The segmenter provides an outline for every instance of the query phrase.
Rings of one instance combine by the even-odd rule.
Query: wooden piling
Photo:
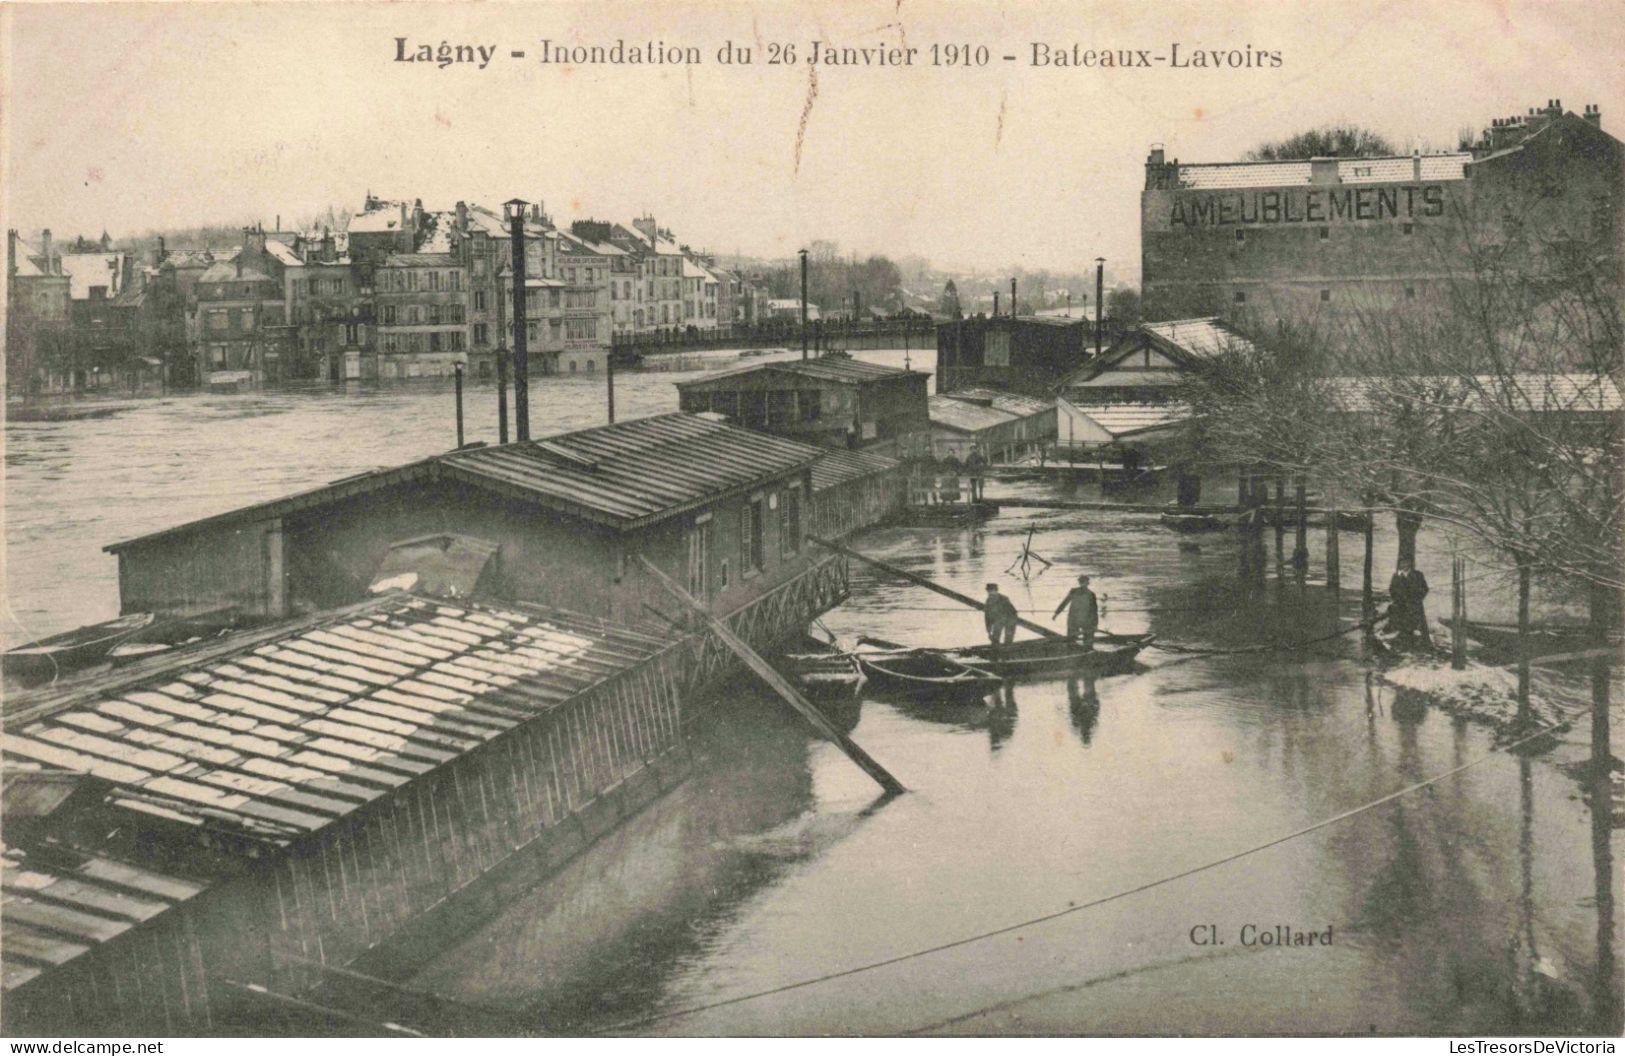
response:
[[[754,673],[812,724],[821,734],[834,743],[890,795],[907,791],[901,783],[857,744],[835,727],[823,713],[808,701],[780,674],[725,624],[644,556],[640,554],[636,559],[658,584],[700,618],[711,632]]]
[[[1365,626],[1363,642],[1369,647],[1375,640],[1375,631],[1374,622],[1376,613],[1375,606],[1373,578],[1374,538],[1374,512],[1368,504],[1365,509],[1366,516],[1363,531],[1362,588],[1362,621]]]
[[[1327,588],[1334,591],[1340,590],[1340,553],[1339,514],[1338,505],[1334,503],[1327,509],[1326,550]]]
[[[1306,483],[1303,477],[1299,475],[1295,484],[1296,525],[1295,532],[1295,547],[1292,559],[1293,567],[1301,572],[1307,570],[1309,559],[1307,544],[1307,502]]]

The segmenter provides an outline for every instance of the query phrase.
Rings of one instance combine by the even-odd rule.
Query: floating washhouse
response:
[[[1093,458],[1105,449],[1144,449],[1156,444],[1189,418],[1190,411],[1178,393],[1193,371],[1228,351],[1247,352],[1253,347],[1246,335],[1218,318],[1211,317],[1143,324],[1127,332],[1105,352],[1062,379],[1057,388],[1058,442],[1061,456]]]
[[[838,352],[808,360],[786,360],[731,368],[677,384],[682,411],[718,413],[737,425],[826,447],[840,449],[871,449],[887,455],[908,455],[927,429],[927,373],[868,363]]]
[[[337,970],[382,971],[414,944],[455,934],[457,922],[522,879],[553,869],[682,777],[689,660],[684,644],[526,603],[434,599],[393,592],[366,602],[155,658],[75,685],[6,702],[6,780],[0,947],[6,1033],[181,1035],[254,1030],[291,1004],[323,1004],[321,988]]]
[[[118,557],[121,611],[180,615],[234,605],[246,617],[265,619],[330,608],[364,598],[387,551],[398,542],[437,533],[452,533],[491,544],[486,586],[494,596],[568,608],[628,623],[642,623],[671,600],[647,577],[628,570],[634,555],[647,557],[719,613],[731,612],[824,559],[804,542],[818,448],[700,416],[672,413],[502,446],[465,448],[391,469],[355,475],[293,496],[232,511],[106,547]]]
[[[685,776],[684,728],[719,680],[735,671],[733,654],[691,623],[636,559],[647,558],[758,648],[786,637],[846,597],[846,564],[808,541],[809,531],[838,535],[874,522],[905,502],[896,461],[869,453],[828,451],[680,412],[506,446],[466,448],[116,544],[123,610],[180,615],[238,607],[239,630],[6,699],[1,744],[6,768],[0,950],[7,1032],[255,1032],[277,1017],[331,1012],[334,1022],[413,1024],[422,1003],[379,983],[360,1010],[343,1006],[359,980],[400,969],[526,884],[534,883]]]
[[[938,460],[953,458],[963,462],[976,453],[989,462],[1010,462],[1036,453],[1055,436],[1056,409],[1053,401],[983,387],[933,395],[929,402],[931,455]]]
[[[997,316],[990,318],[980,317],[944,323],[937,327],[936,391],[941,394],[972,387],[987,387],[1045,398],[1051,397],[1056,382],[1094,353],[1095,333],[1090,319],[1049,316]]]

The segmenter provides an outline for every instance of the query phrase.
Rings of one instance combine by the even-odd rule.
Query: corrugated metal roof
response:
[[[1178,171],[1181,188],[1200,190],[1255,187],[1306,186],[1311,183],[1311,161],[1297,161],[1225,163],[1180,165]],[[1341,184],[1357,185],[1375,183],[1412,182],[1416,180],[1416,157],[1407,155],[1379,157],[1338,159],[1338,177]],[[1420,156],[1420,180],[1432,182],[1464,179],[1464,166],[1472,160],[1472,154],[1463,152]]]
[[[1115,437],[1125,436],[1177,423],[1190,417],[1189,407],[1180,403],[1119,403],[1115,404],[1072,405],[1075,410],[1091,419],[1105,431]]]
[[[555,436],[542,441],[457,452],[439,458],[444,468],[455,475],[519,488],[527,497],[581,515],[631,527],[702,505],[715,498],[810,466],[821,451],[812,446],[688,414],[673,413]]]
[[[327,827],[363,805],[661,651],[667,643],[584,616],[522,604],[430,600],[396,592],[343,611],[160,657],[70,690],[43,691],[6,700],[6,728],[0,739],[7,766],[42,766],[101,778],[113,805],[179,822],[227,830],[275,846]],[[200,892],[202,884],[95,857],[70,865],[43,865],[11,846],[3,854],[5,900],[0,909],[0,964],[8,990]]]
[[[699,506],[718,497],[810,466],[821,448],[740,428],[711,417],[676,412],[518,443],[448,453],[390,469],[359,474],[283,498],[230,511],[103,547],[113,554],[137,544],[235,521],[279,516],[403,482],[450,476],[621,529],[639,527]]]
[[[850,481],[896,469],[902,464],[898,460],[874,453],[859,451],[831,450],[822,455],[812,466],[812,484],[815,493]]]
[[[954,391],[944,395],[954,398],[968,400],[990,400],[993,407],[1021,417],[1028,417],[1052,412],[1055,408],[1053,400],[1047,400],[1027,395],[988,388],[978,388],[974,387]]]
[[[942,427],[964,432],[977,432],[1016,421],[1019,416],[1003,410],[955,399],[943,394],[933,394],[928,401],[929,419],[933,427]]]
[[[871,363],[840,355],[827,355],[807,360],[791,359],[766,363],[747,364],[723,369],[686,382],[676,383],[680,390],[696,386],[702,386],[724,379],[760,372],[790,373],[806,377],[846,384],[862,384],[914,375],[925,376],[922,372]]]

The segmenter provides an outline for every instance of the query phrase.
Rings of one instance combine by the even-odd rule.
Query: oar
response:
[[[978,610],[985,610],[984,604],[976,599],[940,585],[927,578],[866,555],[839,544],[809,534],[808,539],[826,548],[853,558],[956,601]],[[1063,641],[1067,636],[1045,626],[1018,616],[1018,624],[1046,638]],[[1140,636],[1125,636],[1097,630],[1095,636],[1098,640],[1123,642],[1137,640]]]

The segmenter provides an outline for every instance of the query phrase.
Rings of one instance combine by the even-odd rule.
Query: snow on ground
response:
[[[1425,694],[1436,705],[1447,712],[1485,723],[1504,733],[1512,731],[1517,715],[1517,677],[1514,671],[1504,668],[1470,664],[1461,672],[1451,668],[1448,661],[1414,657],[1382,672],[1382,680],[1396,688]],[[1533,719],[1538,725],[1551,725],[1562,717],[1562,712],[1532,693],[1530,705]]]

